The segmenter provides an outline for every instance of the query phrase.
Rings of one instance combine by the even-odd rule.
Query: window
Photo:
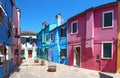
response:
[[[8,39],[12,34],[12,24],[9,18],[8,19]]]
[[[51,33],[50,36],[51,42],[53,39],[53,33]]]
[[[48,55],[48,48],[45,48],[45,55]]]
[[[103,28],[109,28],[113,27],[113,10],[111,11],[103,12]]]
[[[66,49],[61,49],[60,56],[63,60],[64,59],[66,58],[66,52],[67,54]]]
[[[65,28],[61,28],[61,37],[66,37],[66,28],[64,27]]]
[[[112,54],[113,46],[112,42],[106,43],[108,42],[104,43],[106,42],[102,43],[102,58],[106,58],[111,59],[112,58]]]
[[[48,33],[46,36],[46,40],[48,43]]]
[[[73,22],[71,28],[71,32],[72,34],[76,34],[78,31],[78,26],[77,22]]]
[[[41,49],[38,48],[37,51],[37,55],[40,55],[41,53]]]
[[[25,54],[25,50],[21,50],[21,55],[24,55]]]
[[[3,24],[4,22],[4,14],[2,8],[0,6],[0,24]]]

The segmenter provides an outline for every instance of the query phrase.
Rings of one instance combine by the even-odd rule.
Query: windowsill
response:
[[[65,38],[67,37],[61,37],[61,39]]]
[[[114,27],[112,26],[108,27],[102,27],[102,29],[110,29]]]
[[[75,33],[71,33],[71,35],[74,35],[79,33],[77,32]]]
[[[106,58],[102,57],[101,59],[106,60],[111,60],[113,58]]]

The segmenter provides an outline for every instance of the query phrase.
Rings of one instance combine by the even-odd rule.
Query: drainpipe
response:
[[[120,0],[117,0],[118,6],[118,46],[117,49],[118,47],[117,60],[117,72],[120,72]]]

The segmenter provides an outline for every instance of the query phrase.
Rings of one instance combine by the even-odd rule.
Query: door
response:
[[[32,50],[28,50],[28,58],[32,58]]]
[[[80,66],[80,51],[81,51],[79,46],[74,46],[74,66]]]

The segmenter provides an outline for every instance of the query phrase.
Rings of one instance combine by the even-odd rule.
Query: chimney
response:
[[[43,28],[44,28],[48,25],[46,21],[45,20],[42,24]]]
[[[63,22],[63,20],[61,14],[57,14],[56,17],[57,22],[57,26],[60,26]]]

